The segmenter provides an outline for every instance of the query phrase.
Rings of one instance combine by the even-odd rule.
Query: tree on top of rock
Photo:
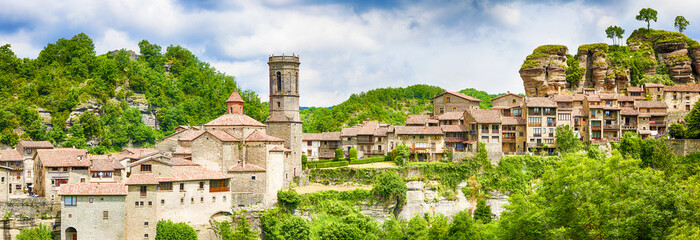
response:
[[[618,26],[610,26],[605,30],[607,37],[613,40],[613,45],[619,45],[619,44],[623,37],[625,30]],[[616,39],[619,39],[619,41],[616,41]]]
[[[682,16],[677,16],[674,21],[674,25],[681,33],[686,29],[689,24],[689,21],[687,20]]]
[[[655,23],[657,20],[657,11],[653,9],[649,8],[644,8],[639,11],[639,15],[636,16],[636,20],[643,21],[647,22],[647,28],[649,31],[650,27],[650,22],[652,19]]]

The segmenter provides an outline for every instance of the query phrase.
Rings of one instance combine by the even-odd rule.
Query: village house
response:
[[[477,143],[479,142],[484,143],[490,157],[494,163],[500,161],[500,157],[502,154],[501,128],[502,122],[500,110],[494,109],[467,109],[464,113],[464,124],[468,132],[468,141],[471,145],[468,149],[477,150]]]
[[[126,239],[126,228],[125,223],[126,215],[125,198],[127,194],[127,187],[122,183],[71,183],[63,184],[58,193],[62,197],[61,205],[61,226],[60,233],[61,239],[87,240],[94,239],[99,235],[99,239],[110,240],[121,240]]]
[[[61,185],[69,183],[87,183],[90,177],[89,168],[91,164],[87,150],[70,148],[58,148],[54,149],[38,149],[34,159],[35,174],[35,192],[38,196],[45,197],[48,202],[59,202],[58,195],[57,195]]]
[[[306,154],[309,161],[322,160],[333,159],[335,155],[335,149],[340,148],[341,142],[340,132],[325,132],[321,133],[302,133],[302,142],[303,140],[302,149],[305,154]]]
[[[457,112],[461,113],[468,109],[478,109],[480,104],[481,100],[458,92],[444,92],[434,97],[433,97],[431,101],[433,105],[433,116],[438,116],[445,113],[450,112]]]
[[[50,149],[54,148],[53,144],[48,141],[20,141],[16,147],[17,152],[21,154],[24,158],[23,165],[24,172],[23,173],[24,190],[29,193],[33,193],[34,183],[34,158],[38,149]]]
[[[358,151],[358,158],[364,158],[372,156],[381,156],[385,155],[387,151],[391,151],[391,147],[389,146],[387,133],[389,130],[389,124],[381,124],[377,121],[364,121],[362,124],[348,128],[343,128],[340,133],[342,149],[345,151],[346,155],[352,147]]]
[[[527,124],[527,148],[536,153],[545,152],[549,154],[554,154],[556,147],[555,136],[556,128],[557,104],[549,98],[545,97],[534,97],[526,99],[525,103]]]
[[[685,112],[689,112],[698,100],[700,100],[700,84],[688,84],[686,85],[682,85],[666,86],[664,89],[663,98],[668,108],[667,112],[670,113]]]
[[[0,167],[2,167],[2,172],[0,172],[2,179],[2,184],[7,186],[3,189],[3,194],[0,199],[5,199],[19,197],[27,194],[24,192],[28,189],[22,188],[33,182],[26,182],[26,179],[23,173],[26,172],[24,168],[24,159],[14,148],[9,150],[0,150]]]
[[[12,193],[12,188],[9,184],[10,179],[13,177],[12,174],[13,169],[12,168],[1,165],[0,166],[0,200],[3,201],[8,202]]]
[[[411,155],[408,159],[415,161],[437,161],[443,157],[445,145],[445,136],[441,128],[436,126],[432,127],[404,126],[395,126],[387,132],[390,136],[389,144],[391,149],[392,149],[402,144],[408,146],[411,151]]]
[[[661,134],[667,133],[667,120],[666,122],[667,115],[666,111],[667,107],[666,103],[663,101],[635,101],[634,106],[638,114],[638,132],[642,137],[655,136]]]

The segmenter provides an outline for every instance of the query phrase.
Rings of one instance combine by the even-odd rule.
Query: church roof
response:
[[[248,126],[265,127],[266,125],[246,115],[242,114],[225,114],[205,124],[205,126]]]
[[[245,102],[238,93],[237,91],[234,91],[229,97],[226,101],[227,103],[230,102],[238,102],[243,103]]]

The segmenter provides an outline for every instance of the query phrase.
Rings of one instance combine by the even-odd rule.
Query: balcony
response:
[[[493,129],[491,133],[496,134],[498,134],[499,133],[499,129]]]
[[[502,137],[504,143],[505,142],[512,142],[516,140],[516,137]]]
[[[540,137],[543,135],[540,133],[533,133],[533,137]]]
[[[328,144],[328,148],[333,149],[339,148],[340,146],[340,144],[336,143],[332,143],[334,144]]]
[[[466,138],[458,138],[452,137],[448,137],[444,139],[446,140],[444,141],[449,142],[463,142],[469,140]]]
[[[594,131],[601,131],[602,127],[600,126],[593,126],[595,125],[591,126],[591,130]]]
[[[637,129],[637,125],[636,124],[632,125],[633,124],[629,124],[627,125],[623,125],[621,126],[622,130],[635,130]]]
[[[604,130],[608,131],[610,130],[615,131],[620,129],[620,126],[615,124],[607,124],[604,126]]]
[[[358,138],[357,143],[358,144],[374,144],[374,140],[372,139],[364,139]]]
[[[550,122],[546,124],[548,125],[546,126],[551,127],[556,127],[556,123],[554,122]]]
[[[531,127],[540,127],[543,125],[540,123],[528,123],[528,125],[526,126]]]
[[[651,126],[666,126],[665,121],[650,121],[649,124]]]
[[[554,137],[554,133],[548,133],[547,136],[551,138],[553,138]]]

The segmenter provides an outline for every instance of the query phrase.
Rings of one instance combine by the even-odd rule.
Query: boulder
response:
[[[568,50],[566,46],[556,45],[545,45],[539,47],[533,51],[533,54],[529,55],[521,67],[519,72],[523,82],[527,96],[547,96],[549,92],[557,92],[567,88],[567,84],[566,80],[567,56]]]

